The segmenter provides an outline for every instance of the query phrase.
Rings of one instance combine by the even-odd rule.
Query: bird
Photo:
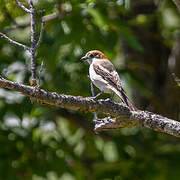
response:
[[[91,81],[100,91],[94,98],[96,98],[100,95],[104,93],[107,93],[114,94],[114,93],[119,96],[122,102],[132,111],[138,110],[137,109],[131,102],[127,96],[124,89],[123,89],[121,85],[121,81],[119,76],[114,66],[102,52],[98,50],[90,50],[92,51],[88,51],[80,60],[88,62],[90,66],[89,67],[89,77]]]

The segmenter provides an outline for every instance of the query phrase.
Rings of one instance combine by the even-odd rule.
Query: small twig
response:
[[[41,28],[38,41],[37,42],[35,48],[36,50],[38,48],[42,40],[44,30],[45,24],[45,22],[41,22]]]
[[[39,72],[39,84],[38,85],[40,89],[41,83],[41,74],[43,70],[44,62],[42,60]]]
[[[23,48],[26,50],[30,51],[30,48],[23,44],[13,40],[10,38],[5,34],[1,32],[0,31],[0,36],[10,42],[10,43]]]
[[[92,81],[91,83],[91,93],[93,97],[95,96],[94,87]],[[97,112],[94,112],[94,118],[95,122],[97,118],[98,120],[98,117]]]
[[[45,22],[50,21],[56,19],[62,19],[66,16],[70,14],[72,12],[61,12],[59,13],[53,13],[49,15],[47,15],[42,17],[42,22]]]
[[[36,10],[36,13],[44,13],[45,11],[45,9],[41,9],[43,10]]]
[[[35,54],[37,49],[40,44],[40,43],[42,39],[44,28],[45,23],[42,18],[41,21],[41,28],[40,32],[39,39],[36,44],[35,35],[36,26],[35,17],[35,13],[37,12],[34,7],[33,2],[32,0],[29,0],[29,4],[30,10],[23,6],[21,2],[18,1],[20,0],[15,0],[19,7],[23,9],[25,11],[29,13],[30,13],[30,26],[31,32],[30,36],[31,38],[30,43],[31,41],[31,47],[27,47],[27,46],[22,44],[18,42],[13,40],[10,38],[5,34],[1,32],[0,31],[0,36],[4,38],[9,41],[9,42],[13,44],[24,48],[24,49],[29,51],[31,55],[31,73],[32,77],[31,84],[32,86],[36,86],[37,85],[36,76],[36,71]],[[38,11],[41,12],[43,11]]]
[[[46,22],[57,19],[62,19],[66,16],[70,14],[72,12],[61,12],[59,13],[54,13],[47,15],[44,16],[35,22],[36,24],[39,23]],[[31,23],[28,23],[20,25],[15,25],[11,27],[9,27],[3,30],[3,32],[7,32],[12,31],[18,29],[23,29],[31,25],[29,24]],[[37,13],[42,10],[36,10],[36,14]]]
[[[103,131],[113,129],[117,129],[122,127],[117,123],[116,124],[116,119],[112,119],[111,117],[106,117],[102,119],[96,119],[94,131],[97,133],[100,131]]]
[[[32,0],[28,0],[29,8],[28,10],[19,0],[15,0],[19,7],[23,9],[25,11],[29,13],[30,13],[30,38],[31,47],[28,47],[20,43],[13,40],[7,36],[3,33],[0,33],[0,35],[11,43],[24,48],[25,50],[29,50],[29,51],[31,55],[31,74],[32,78],[31,83],[32,86],[36,86],[37,85],[36,74],[36,68],[35,57],[36,51],[40,44],[42,39],[45,23],[47,21],[52,20],[58,18],[62,18],[67,14],[66,12],[62,12],[57,14],[53,14],[46,16],[42,17],[39,21],[36,22],[35,19],[35,13],[41,13],[45,11],[43,10],[36,10],[33,4],[33,2]],[[37,42],[35,38],[36,27],[36,23],[40,22],[41,22],[41,28],[39,38]],[[26,26],[20,25],[9,29],[10,30],[12,30],[18,28],[27,27],[29,24],[24,25]],[[8,32],[8,28],[7,30]]]
[[[15,0],[19,7],[25,11],[25,12],[30,13],[31,13],[31,10],[30,10],[24,6],[21,2],[18,1],[20,0]]]
[[[35,37],[35,10],[32,0],[29,0],[30,13],[31,21],[30,19],[31,23],[30,22],[31,30],[31,73],[32,77],[31,84],[32,86],[36,86],[37,85],[36,78],[36,70],[35,57],[36,47],[35,49],[36,44]]]
[[[70,13],[65,13],[67,12],[63,13],[63,15],[55,14],[53,13],[49,15],[44,16],[39,20],[38,20],[35,22],[36,24],[42,22],[40,23],[45,22],[46,22],[57,19],[61,19],[65,17],[64,16],[69,14]],[[3,32],[7,32],[12,31],[18,29],[23,29],[28,27],[29,25],[30,27],[30,23],[26,23],[26,24],[19,25],[15,25],[10,27],[5,28],[3,31]]]
[[[47,15],[42,17],[42,22],[45,22],[56,19],[59,17],[59,14],[53,13],[54,14]]]

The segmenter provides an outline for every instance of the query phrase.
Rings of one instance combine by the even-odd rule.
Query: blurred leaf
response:
[[[143,47],[138,40],[138,39],[133,33],[130,29],[129,27],[124,24],[120,22],[114,21],[112,21],[113,25],[115,25],[117,28],[117,32],[119,33],[129,46],[141,52],[143,51]]]
[[[95,23],[100,29],[108,30],[108,25],[106,20],[105,17],[103,17],[101,13],[96,9],[91,8],[87,8],[87,10],[91,15],[92,16]]]

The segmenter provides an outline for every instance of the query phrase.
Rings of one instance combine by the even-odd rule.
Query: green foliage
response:
[[[56,19],[46,23],[43,39],[36,55],[37,73],[39,72],[41,62],[44,61],[41,83],[43,89],[60,93],[84,96],[90,96],[90,82],[88,78],[88,66],[84,63],[80,62],[80,58],[89,50],[98,49],[104,52],[115,65],[121,77],[123,85],[129,96],[134,97],[134,103],[141,109],[149,109],[154,112],[161,113],[175,119],[179,118],[179,94],[174,90],[168,88],[177,86],[168,82],[169,73],[168,58],[174,42],[173,36],[179,28],[179,16],[174,5],[167,2],[158,5],[153,2],[139,1],[131,1],[103,0],[97,0],[79,1],[75,0],[59,1],[54,0],[50,1],[35,1],[36,9],[46,9],[45,14],[37,15],[37,19],[44,15],[58,12],[57,7],[60,2],[62,10],[70,13],[62,19]],[[32,103],[30,99],[19,94],[5,89],[0,89],[0,179],[7,180],[30,180],[54,180],[59,179],[70,180],[93,179],[137,180],[141,179],[146,180],[163,180],[167,179],[176,180],[180,178],[180,144],[177,138],[142,128],[125,128],[118,131],[112,131],[95,135],[93,131],[92,114],[87,114],[45,106],[37,103]],[[30,59],[29,54],[19,47],[15,47],[5,40],[0,38],[0,72],[3,77],[29,85],[30,73]],[[29,23],[29,17],[14,1],[6,0],[0,0],[0,29],[5,31],[11,38],[29,45],[29,26],[9,31],[8,27],[13,27],[19,24],[23,25]],[[40,29],[40,25],[38,25],[36,35],[37,39]],[[177,74],[179,78],[179,67],[176,67]],[[167,16],[164,12],[168,12],[168,23],[166,20]],[[27,7],[27,1],[21,2]],[[102,98],[107,97],[105,94]]]

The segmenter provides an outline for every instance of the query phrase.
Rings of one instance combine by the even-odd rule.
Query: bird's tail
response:
[[[117,90],[113,88],[112,91],[113,89],[114,93],[116,93],[120,98],[124,104],[128,106],[131,111],[135,111],[138,110],[131,102],[125,93],[124,89],[121,88],[121,90]]]

